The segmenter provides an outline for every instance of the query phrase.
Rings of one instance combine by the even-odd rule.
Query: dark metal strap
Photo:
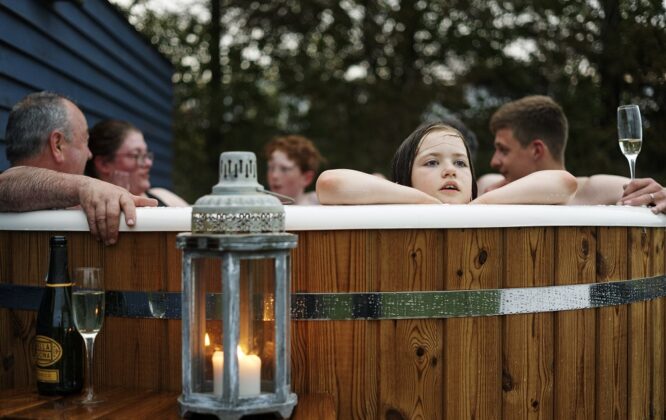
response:
[[[616,282],[522,288],[442,291],[344,293],[295,293],[291,295],[291,315],[293,320],[428,319],[506,315],[587,309],[635,303],[666,296],[666,275]],[[114,317],[181,319],[181,292],[106,291],[106,315]],[[42,292],[40,287],[9,284],[0,284],[0,308],[28,310],[38,310]],[[221,294],[208,294],[206,311],[209,319],[218,318],[221,313]]]

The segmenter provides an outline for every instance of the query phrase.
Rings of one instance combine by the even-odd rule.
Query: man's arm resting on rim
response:
[[[85,213],[91,234],[108,245],[116,242],[120,221],[120,213],[124,212],[127,226],[134,226],[136,219],[136,206],[156,206],[156,200],[132,195],[128,191],[116,186],[87,176],[67,174],[41,168],[29,167],[14,167],[0,175],[0,211],[15,212],[57,208],[64,208],[80,205]]]
[[[79,191],[83,176],[71,175],[42,168],[23,166],[10,168],[0,175],[0,212],[18,212],[47,209],[72,207],[79,204]]]

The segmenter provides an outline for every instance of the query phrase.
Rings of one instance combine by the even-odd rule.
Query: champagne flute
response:
[[[642,127],[640,111],[638,105],[624,105],[617,108],[617,117],[618,133],[620,149],[629,162],[631,180],[635,179],[635,167],[637,156],[641,150],[642,142]]]
[[[96,336],[100,330],[104,319],[105,298],[103,281],[101,269],[96,267],[80,267],[75,270],[75,288],[72,295],[74,325],[84,339],[85,343],[87,363],[87,373],[86,396],[79,402],[83,404],[92,404],[102,402],[93,392],[93,357],[94,343]]]

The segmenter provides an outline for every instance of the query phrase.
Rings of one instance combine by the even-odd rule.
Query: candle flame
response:
[[[206,331],[205,336],[205,345],[206,347],[210,346],[210,339],[208,334]]]

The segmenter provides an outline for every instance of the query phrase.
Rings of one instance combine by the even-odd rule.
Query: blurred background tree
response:
[[[254,150],[263,169],[262,145],[273,136],[282,133],[298,133],[312,138],[328,160],[328,167],[345,167],[388,174],[390,160],[397,145],[429,114],[453,114],[475,131],[481,144],[476,166],[479,173],[491,172],[492,138],[486,125],[491,114],[501,103],[530,94],[549,94],[564,107],[571,126],[566,158],[567,169],[578,176],[604,172],[628,176],[628,166],[617,145],[615,110],[619,103],[639,103],[644,117],[644,145],[637,164],[637,174],[666,182],[666,148],[663,144],[666,127],[666,3],[662,0],[543,0],[539,1],[451,0],[447,1],[353,0],[193,0],[180,12],[156,8],[152,0],[135,0],[120,7],[132,23],[174,63],[175,102],[174,106],[175,190],[190,200],[207,193],[216,181],[218,155],[223,150]]]

